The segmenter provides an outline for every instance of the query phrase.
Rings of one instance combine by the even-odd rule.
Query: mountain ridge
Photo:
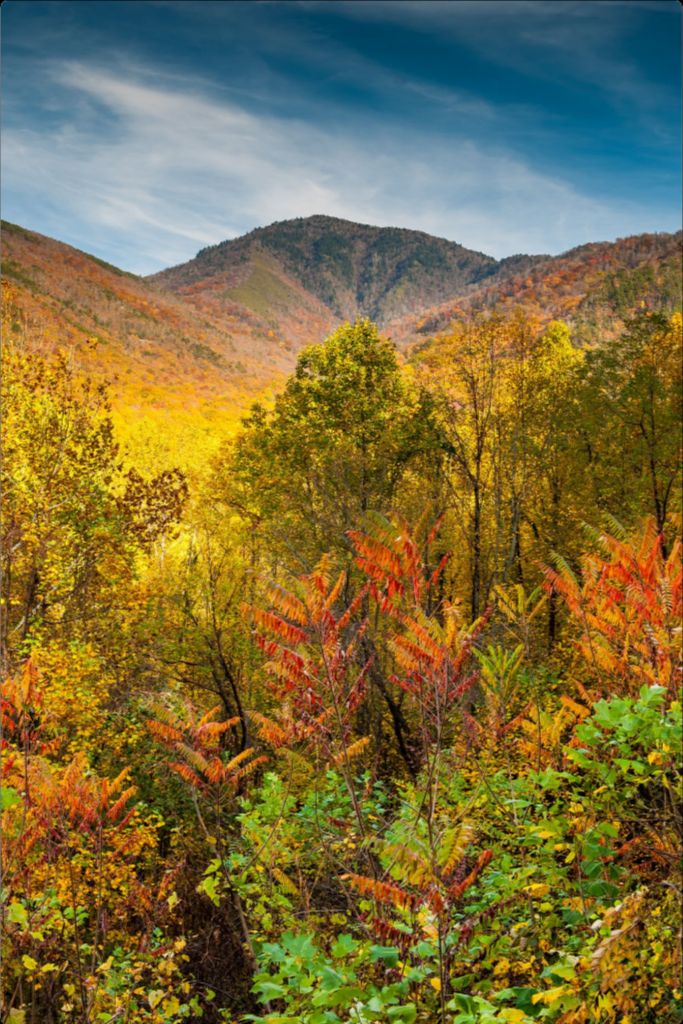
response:
[[[6,340],[42,350],[67,346],[84,370],[115,380],[120,407],[139,417],[141,409],[164,415],[165,430],[188,417],[188,446],[195,424],[210,432],[227,416],[234,423],[255,398],[271,394],[293,369],[302,346],[321,342],[342,320],[373,311],[358,308],[356,287],[359,268],[366,267],[366,294],[384,309],[382,329],[404,352],[446,332],[454,320],[495,309],[503,313],[521,306],[539,322],[565,318],[578,344],[590,344],[616,331],[640,301],[660,309],[679,308],[681,301],[681,233],[648,233],[606,243],[589,242],[557,257],[516,255],[500,261],[411,229],[384,229],[322,216],[281,222],[199,252],[201,257],[146,278],[127,272],[81,250],[5,221],[2,226],[4,332]],[[419,257],[423,244],[448,270],[422,288],[431,271]],[[325,303],[315,289],[336,288],[337,309]],[[391,305],[397,289],[403,281],[403,299]],[[378,246],[387,245],[389,255],[383,263]],[[334,276],[346,259],[347,275]]]
[[[279,221],[202,249],[190,260],[149,276],[147,280],[219,315],[224,303],[237,300],[265,319],[275,331],[292,338],[292,320],[299,316],[295,337],[310,335],[312,317],[329,328],[339,321],[367,316],[393,335],[398,344],[405,345],[428,330],[442,331],[452,317],[514,300],[530,306],[536,312],[570,316],[586,292],[598,284],[600,275],[634,262],[653,262],[680,252],[680,233],[659,232],[630,236],[611,242],[588,242],[555,256],[547,254],[515,254],[499,260],[455,242],[412,229],[367,225],[323,215]],[[562,295],[554,296],[552,283],[558,277]]]
[[[229,252],[228,264],[211,262],[214,248],[224,251],[230,242],[204,250],[204,258],[148,278],[138,277],[83,251],[17,225],[2,223],[4,342],[40,351],[66,347],[77,366],[99,379],[110,380],[121,434],[152,466],[195,465],[198,450],[213,451],[257,398],[269,402],[294,368],[301,348],[321,341],[342,321],[360,312],[349,288],[337,292],[352,307],[337,313],[312,291],[304,272],[316,260],[315,249],[301,251],[285,262],[260,242],[266,229],[258,229]],[[590,344],[616,332],[642,296],[656,308],[681,307],[681,233],[632,236],[614,243],[588,243],[558,257],[517,255],[498,262],[454,243],[444,251],[467,264],[456,282],[446,274],[434,287],[421,290],[424,267],[408,277],[402,303],[385,302],[382,330],[405,353],[447,332],[453,320],[494,309],[504,313],[521,306],[540,323],[559,318],[566,319],[578,344]],[[388,229],[390,246],[402,238],[422,244],[428,236],[405,229]],[[381,261],[374,296],[392,296]],[[323,265],[323,287],[335,286],[334,260]],[[284,246],[291,245],[291,222],[285,222]],[[326,229],[330,222],[319,217],[316,229]],[[345,233],[357,231],[353,222],[344,222]],[[272,228],[281,234],[283,221]]]
[[[147,277],[152,281],[180,294],[189,294],[198,281],[210,278],[226,297],[234,297],[250,278],[253,265],[264,259],[270,259],[272,272],[289,281],[295,280],[337,318],[350,319],[365,315],[382,325],[392,319],[433,306],[496,273],[500,267],[539,262],[549,257],[517,255],[502,261],[450,240],[412,229],[366,225],[324,215],[283,220],[200,250],[193,259]]]
[[[629,298],[636,298],[655,308],[680,308],[683,288],[682,249],[683,231],[674,233],[658,232],[627,236],[612,242],[589,242],[524,268],[524,272],[506,272],[461,295],[418,315],[406,317],[392,325],[398,342],[444,332],[453,320],[494,309],[503,312],[517,305],[541,320],[564,319],[575,327],[577,338],[590,341],[598,328],[607,328],[607,320],[612,319],[616,325],[636,307],[629,306]]]

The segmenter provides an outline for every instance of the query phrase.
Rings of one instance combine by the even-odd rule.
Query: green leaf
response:
[[[417,1018],[417,1008],[413,1003],[400,1006],[390,1007],[387,1013],[389,1021],[400,1021],[406,1024],[411,1024]]]
[[[331,953],[334,958],[342,958],[354,952],[359,947],[359,942],[355,940],[348,934],[341,934],[337,939],[332,948]]]
[[[13,923],[20,925],[22,929],[26,929],[28,925],[28,915],[25,906],[17,901],[13,901],[9,906],[7,912],[7,921]]]
[[[576,969],[571,963],[559,963],[550,966],[542,972],[542,976],[556,977],[562,980],[570,980],[576,977]]]
[[[373,962],[380,960],[390,966],[396,966],[399,960],[399,951],[394,947],[385,947],[377,945],[370,946],[370,952]]]
[[[264,982],[259,982],[254,985],[254,989],[258,995],[259,1001],[264,1002],[284,997],[287,992],[286,988],[282,985],[269,981]]]
[[[205,893],[214,904],[214,905],[218,906],[220,902],[220,898],[217,891],[218,881],[214,875],[210,875],[206,877],[197,885],[196,890],[199,893]]]
[[[0,790],[0,811],[4,811],[20,803],[21,802],[21,798],[17,790],[11,787],[2,787]]]

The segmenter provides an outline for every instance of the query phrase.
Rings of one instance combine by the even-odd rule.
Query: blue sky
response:
[[[561,252],[577,244],[651,230],[680,228],[680,8],[676,0],[400,0],[247,0],[243,2],[152,0],[7,0],[2,8],[3,85],[2,210],[5,218],[75,245],[129,270],[147,273],[192,257],[199,248],[281,219],[323,213],[374,224],[419,228],[499,257],[518,252]]]

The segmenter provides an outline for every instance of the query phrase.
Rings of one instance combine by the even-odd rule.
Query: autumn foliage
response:
[[[680,691],[682,669],[683,566],[680,540],[676,539],[667,553],[664,537],[657,532],[654,520],[649,520],[637,542],[622,535],[600,534],[598,552],[584,555],[578,580],[567,564],[558,559],[558,569],[546,569],[546,586],[561,595],[570,613],[582,626],[577,648],[587,671],[587,680],[600,692],[636,695],[643,686],[662,685],[674,696]]]
[[[576,323],[549,322],[541,310],[505,309],[468,315],[405,361],[368,320],[338,328],[326,344],[308,349],[276,401],[256,406],[230,441],[198,447],[195,464],[181,467],[121,438],[106,384],[95,382],[71,354],[17,338],[5,353],[2,555],[2,1015],[7,1024],[243,1024],[341,1024],[347,1022],[638,1024],[681,1019],[681,633],[680,444],[671,426],[680,418],[680,317],[648,305],[625,309],[631,277],[610,283],[624,318],[579,348]],[[556,266],[557,284],[531,267],[509,289],[543,305],[546,289],[558,288],[566,308],[575,309],[580,268],[608,281],[600,246]],[[120,280],[128,304],[145,302],[143,287]],[[81,287],[103,286],[97,274]]]

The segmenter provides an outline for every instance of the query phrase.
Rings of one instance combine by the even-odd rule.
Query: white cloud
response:
[[[250,112],[231,100],[207,96],[185,78],[173,82],[131,70],[125,74],[71,61],[53,68],[56,95],[62,90],[69,119],[38,128],[7,127],[3,145],[4,187],[10,200],[7,216],[19,209],[23,222],[141,273],[190,258],[197,249],[278,219],[324,213],[363,222],[419,228],[500,257],[515,252],[561,251],[581,242],[666,226],[671,218],[653,224],[651,209],[601,202],[533,168],[516,155],[451,135],[392,133],[381,120],[358,119],[353,128],[330,122],[322,125]]]

